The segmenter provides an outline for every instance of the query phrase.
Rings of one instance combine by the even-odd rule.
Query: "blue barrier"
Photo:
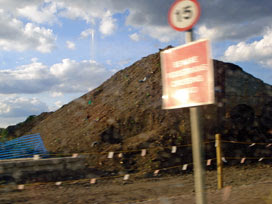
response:
[[[40,134],[34,134],[30,135],[22,136],[21,137],[2,143],[0,141],[0,160],[6,159],[23,158],[32,157],[37,154],[43,155],[47,155],[48,153],[44,145],[41,137]]]

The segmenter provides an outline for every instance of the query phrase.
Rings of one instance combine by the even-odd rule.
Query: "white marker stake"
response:
[[[246,159],[247,158],[242,158],[240,163],[244,163]]]
[[[38,155],[34,155],[33,158],[33,160],[39,160],[40,158],[40,156]]]
[[[24,185],[18,185],[17,188],[19,190],[23,190],[24,189]]]
[[[172,146],[171,154],[172,153],[176,153],[177,147],[176,146]]]
[[[95,184],[96,183],[96,179],[94,178],[93,177],[90,181],[90,184]]]
[[[72,156],[72,158],[77,158],[78,156],[77,152],[76,154],[75,152]]]
[[[114,152],[109,152],[108,154],[108,158],[113,158]]]
[[[155,170],[154,172],[154,176],[157,176],[160,170]]]
[[[124,180],[128,180],[130,175],[128,174],[126,174],[123,179]]]
[[[210,160],[207,160],[207,166],[210,166],[212,161],[212,159],[208,159]]]
[[[146,154],[146,149],[142,149],[141,154],[141,156],[145,156]]]
[[[226,161],[225,157],[222,157],[222,161],[225,163],[227,163],[227,159]]]
[[[185,170],[183,171],[187,170],[188,164],[184,164],[182,170]]]

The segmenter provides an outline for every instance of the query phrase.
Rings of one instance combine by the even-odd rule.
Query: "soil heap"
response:
[[[90,160],[91,165],[101,169],[114,170],[137,171],[168,167],[192,161],[190,145],[186,145],[191,143],[189,109],[162,110],[162,91],[160,57],[159,52],[145,57],[126,68],[118,72],[98,87],[48,115],[26,133],[40,133],[46,147],[50,152],[59,153],[83,153],[98,152],[99,156],[91,153]],[[254,110],[253,121],[257,117],[261,116],[264,106],[271,100],[272,92],[271,86],[246,73],[237,65],[214,60],[216,104],[201,107],[203,114],[204,136],[205,141],[214,140],[214,133],[223,133],[232,109],[240,104],[245,104]],[[106,159],[110,151],[123,152],[123,158]],[[207,157],[214,154],[214,144],[206,145]],[[171,146],[178,146],[176,154],[171,154]],[[147,149],[146,157],[141,157],[141,149]],[[263,134],[267,136],[269,129]],[[268,119],[272,119],[271,114]]]

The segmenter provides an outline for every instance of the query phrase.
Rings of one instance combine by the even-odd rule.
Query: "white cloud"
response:
[[[129,36],[133,41],[139,41],[140,39],[139,35],[136,33],[134,33]]]
[[[56,101],[55,104],[56,107],[59,108],[64,104],[62,101]]]
[[[34,63],[38,62],[38,58],[31,58],[31,62]]]
[[[126,25],[139,29],[143,33],[160,40],[157,36],[162,36],[151,31],[151,28],[161,28],[165,29],[170,27],[167,22],[167,16],[169,8],[174,1],[156,0],[156,2],[143,0],[105,0],[101,1],[79,0],[49,0],[45,1],[41,0],[11,0],[7,1],[0,1],[0,7],[9,11],[14,17],[23,16],[37,23],[53,22],[57,21],[56,17],[64,17],[74,19],[81,19],[94,24],[100,21],[100,31],[105,35],[112,34],[116,26],[116,21],[112,17],[113,14],[128,12],[126,20]],[[208,36],[218,40],[238,40],[251,38],[263,33],[266,26],[272,26],[271,19],[272,15],[271,11],[272,3],[270,0],[264,0],[260,3],[246,0],[231,0],[227,1],[223,0],[208,0],[210,1],[199,0],[202,12],[200,20],[197,24],[196,29],[201,36]],[[177,35],[172,35],[177,39],[180,37]],[[163,42],[167,41],[164,38]]]
[[[13,70],[0,70],[0,93],[4,94],[21,93],[26,93],[30,94],[37,93],[41,93],[47,91],[62,93],[63,92],[69,93],[84,92],[97,87],[101,83],[114,73],[105,69],[105,68],[94,61],[89,61],[85,60],[78,62],[73,60],[67,59],[63,59],[61,63],[55,64],[50,67],[45,66],[42,63],[36,62],[26,65],[20,66]]]
[[[14,125],[19,123],[20,122],[24,121],[26,118],[27,117],[14,117],[16,118],[12,117],[7,117],[3,118],[2,119],[0,115],[0,128],[5,128],[11,125]]]
[[[260,25],[256,25],[256,30],[251,26],[247,26],[242,23],[240,25],[230,24],[225,23],[225,24],[209,27],[206,25],[202,25],[197,28],[196,32],[199,36],[199,38],[206,38],[215,41],[219,41],[228,40],[237,41],[246,40],[260,35],[264,32],[267,27],[264,27],[261,23]]]
[[[47,105],[36,98],[31,98],[12,96],[14,97],[6,97],[0,98],[0,112],[1,118],[8,118],[15,117],[13,118],[21,117],[25,117],[29,115],[35,115],[48,111],[48,109]]]
[[[50,71],[59,81],[53,88],[53,90],[64,92],[82,92],[86,91],[90,88],[92,89],[96,87],[105,80],[112,75],[112,72],[107,70],[96,62],[86,60],[79,62],[69,59],[63,59],[61,63],[51,66]]]
[[[219,29],[214,28],[210,28],[210,29],[205,26],[207,25],[203,25],[199,27],[196,32],[200,37],[201,38],[209,39],[211,40],[215,40],[216,38],[220,38],[224,35],[224,31],[223,31]]]
[[[262,65],[272,68],[272,62],[271,58],[272,54],[272,48],[271,50],[272,44],[272,29],[271,29],[266,32],[266,33],[261,40],[252,42],[251,43],[241,42],[235,45],[230,46],[225,52],[224,54],[224,58],[225,60],[236,61],[251,61],[253,60]]]
[[[96,21],[100,22],[99,29],[100,32],[105,35],[110,35],[116,30],[117,26],[117,20],[112,17],[113,14],[129,11],[126,21],[126,26],[131,26],[138,29],[141,34],[147,35],[158,40],[162,42],[169,42],[170,40],[179,39],[180,35],[179,32],[175,31],[168,26],[167,19],[168,10],[170,7],[172,2],[163,0],[156,0],[156,4],[151,1],[147,1],[139,0],[141,1],[129,0],[113,0],[95,1],[80,0],[76,1],[66,0],[67,1],[62,1],[64,6],[64,10],[61,15],[74,19],[79,18],[83,19],[89,22],[95,23]]]
[[[108,10],[104,15],[102,18],[99,29],[102,34],[107,35],[111,35],[116,29],[117,28],[116,23],[116,19],[112,18],[112,15],[110,11]]]
[[[59,14],[59,16],[69,18],[74,20],[78,18],[80,19],[84,19],[86,22],[90,22],[94,23],[94,19],[89,15],[87,11],[84,11],[84,8],[82,8],[79,6],[80,4],[77,5],[69,4],[69,2],[65,2],[65,5],[62,7],[66,9],[62,11]]]
[[[272,26],[271,20],[272,14],[271,10],[272,6],[272,1],[268,0],[262,0],[262,2],[257,4],[253,1],[243,0],[231,0],[227,1],[223,0],[208,0],[210,1],[199,0],[200,5],[202,10],[200,19],[196,26],[196,31],[202,36],[209,36],[216,40],[236,40],[247,39],[258,36],[264,32],[266,26]],[[75,1],[71,0],[62,1],[64,11],[67,17],[80,18],[93,23],[102,19],[105,17],[105,10],[113,15],[117,13],[122,13],[128,10],[128,14],[126,20],[126,25],[138,29],[140,32],[150,36],[163,42],[167,42],[169,38],[162,36],[162,33],[166,35],[170,33],[172,38],[177,40],[180,36],[174,33],[175,31],[170,32],[171,29],[167,22],[168,11],[171,5],[175,1],[156,0],[156,4],[154,1],[140,0],[107,0],[99,1],[79,0]],[[169,31],[160,31],[159,28],[164,29]]]
[[[53,92],[52,91],[51,96],[55,98],[58,97],[63,96],[63,93],[61,92]]]
[[[92,29],[87,29],[83,31],[82,31],[80,35],[81,38],[87,38],[89,36],[94,37],[94,32],[96,32]]]
[[[55,14],[57,13],[57,3],[55,3],[51,2],[51,3],[47,5],[42,7],[41,5],[39,8],[39,5],[27,5],[22,8],[17,8],[18,15],[26,18],[32,21],[40,24],[43,23],[48,23],[50,24],[57,23],[59,22]]]
[[[163,42],[168,42],[172,40],[174,40],[182,37],[180,33],[180,32],[175,31],[169,27],[161,26],[152,26],[150,25],[142,30],[143,33],[150,36],[151,37],[158,40],[158,41]]]
[[[43,4],[45,2],[49,2],[46,0],[19,0],[21,1],[15,0],[8,0],[10,1],[1,0],[0,2],[1,8],[7,10],[12,13],[17,13],[17,8],[22,8],[28,6],[36,5],[39,4]]]
[[[25,120],[28,116],[33,115],[38,115],[43,112],[48,112],[49,110],[48,106],[45,103],[34,97],[21,97],[17,96],[14,94],[0,94],[0,127],[5,128],[10,125],[12,124],[16,124]]]
[[[74,42],[70,41],[66,41],[66,45],[68,49],[74,50],[75,48],[76,47]]]
[[[76,0],[78,1],[70,0],[57,0],[58,3],[63,5],[62,6],[63,10],[59,12],[60,16],[72,19],[82,19],[89,23],[95,24],[96,20],[100,20],[104,17],[105,13],[105,9],[110,8],[107,10],[113,10],[111,9],[115,6],[113,5],[116,3],[111,0],[96,1],[82,0]],[[113,11],[117,11],[115,8]]]
[[[38,93],[51,88],[56,82],[58,80],[51,74],[50,73],[48,67],[44,65],[41,63],[36,62],[30,64],[18,67],[16,69],[12,70],[0,70],[0,93],[8,94],[13,93]]]
[[[54,35],[52,30],[41,27],[36,26],[31,23],[27,23],[25,26],[22,21],[11,17],[0,10],[0,49],[8,51],[11,50],[19,51],[32,50],[36,50],[40,52],[45,53],[50,52],[55,46],[55,42],[56,38]]]
[[[200,35],[200,37],[207,37],[217,41],[226,40],[232,40],[237,41],[242,40],[246,40],[264,33],[266,27],[272,25],[271,21],[272,13],[271,14],[272,2],[269,0],[262,0],[262,2],[257,4],[254,1],[242,0],[237,1],[233,0],[226,1],[222,0],[214,0],[208,1],[200,0],[202,12],[198,26],[199,26],[197,31]]]
[[[138,1],[132,0],[106,0],[100,1],[78,0],[77,1],[71,0],[59,0],[54,2],[59,2],[59,9],[62,5],[62,7],[58,13],[58,16],[64,17],[72,19],[82,19],[93,24],[99,22],[99,31],[104,35],[111,35],[117,28],[117,19],[113,18],[113,15],[116,14],[124,13],[128,11],[128,15],[125,22],[127,26],[130,26],[138,29],[140,33],[151,36],[160,41],[165,42],[169,41],[170,37],[163,36],[164,34],[166,35],[170,34],[171,37],[179,38],[178,32],[172,30],[169,26],[167,22],[167,17],[168,11],[170,7],[173,2],[169,1],[161,0],[156,0],[155,5],[153,1],[139,0]],[[89,36],[82,33],[82,37]]]

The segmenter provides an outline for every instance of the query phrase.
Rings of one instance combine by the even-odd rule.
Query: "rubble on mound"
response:
[[[100,86],[84,95],[65,105],[36,124],[28,133],[40,133],[48,151],[55,153],[83,153],[98,152],[99,154],[90,154],[89,159],[91,165],[103,170],[124,172],[137,171],[147,172],[157,168],[163,168],[191,162],[191,141],[190,130],[189,109],[162,110],[162,93],[160,55],[156,53],[143,58],[130,66],[118,72]],[[271,86],[246,73],[237,65],[214,60],[216,104],[202,107],[204,128],[204,138],[206,142],[214,140],[215,133],[229,134],[225,132],[230,120],[230,111],[239,104],[246,104],[254,110],[255,116],[261,118],[262,108],[271,101],[272,91]],[[206,144],[206,156],[214,158],[214,144]],[[111,159],[107,158],[110,151],[123,153],[122,157],[115,156]],[[171,153],[171,146],[178,146],[176,153]],[[147,155],[141,156],[141,149],[147,149]],[[264,138],[268,137],[268,132],[263,132]],[[228,129],[232,128],[231,124]]]

